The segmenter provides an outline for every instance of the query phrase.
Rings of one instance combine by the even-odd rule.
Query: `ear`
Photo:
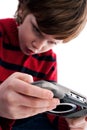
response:
[[[23,16],[23,12],[22,9],[20,9],[18,10],[18,14],[21,18]]]

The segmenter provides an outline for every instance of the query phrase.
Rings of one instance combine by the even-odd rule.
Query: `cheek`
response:
[[[24,31],[21,31],[19,35],[19,39],[20,43],[24,43],[23,44],[27,42],[28,37],[28,33],[27,35]]]
[[[20,25],[19,30],[18,28],[19,34],[19,41],[21,42],[25,42],[26,39],[28,34],[26,27],[25,29],[23,25]]]
[[[44,52],[49,50],[53,48],[53,45],[47,45],[42,48],[42,49]]]
[[[28,31],[24,31],[26,32],[22,32],[21,35],[22,42],[28,43],[32,43],[30,42],[35,40],[35,39],[34,35],[32,35],[34,34]]]
[[[48,43],[49,44],[45,47],[48,49],[51,49],[56,45]]]
[[[23,27],[19,27],[18,30],[19,42],[21,43],[23,40],[24,34],[23,36],[24,32],[22,28]]]

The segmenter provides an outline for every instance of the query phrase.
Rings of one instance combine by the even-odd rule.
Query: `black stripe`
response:
[[[29,74],[31,74],[31,75],[36,77],[39,78],[45,78],[46,75],[43,73],[34,71],[25,67],[19,65],[8,63],[4,61],[3,62],[0,58],[0,65],[9,70],[12,70],[22,72]]]
[[[2,37],[2,33],[0,31],[0,37]]]
[[[22,67],[22,66],[14,64],[8,63],[4,61],[1,59],[0,60],[0,65],[7,69],[11,70],[20,71]]]
[[[21,71],[22,72],[29,74],[30,74],[35,77],[40,78],[45,78],[46,76],[46,74],[44,73],[34,71],[30,69],[28,69],[24,67],[23,67]]]
[[[37,54],[36,54],[32,56],[40,61],[42,60],[49,61],[53,62],[57,60],[51,56],[47,56],[47,55],[40,56]]]
[[[20,51],[20,47],[18,46],[14,46],[10,44],[3,42],[3,48],[5,49],[17,51]]]
[[[57,81],[55,80],[46,80],[49,82],[53,83],[57,83]]]
[[[59,122],[58,121],[59,117],[57,115],[53,121],[53,125],[55,129],[56,130],[58,130],[58,125],[61,125],[57,123]]]

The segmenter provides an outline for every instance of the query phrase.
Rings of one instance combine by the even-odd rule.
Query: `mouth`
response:
[[[31,55],[36,53],[30,49],[26,48],[24,50],[26,54],[27,55]]]

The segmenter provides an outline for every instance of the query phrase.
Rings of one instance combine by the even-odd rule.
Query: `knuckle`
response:
[[[14,76],[15,76],[19,74],[21,72],[15,72],[11,75]]]
[[[10,93],[6,93],[4,96],[4,100],[6,100],[7,104],[9,104],[10,105],[15,103],[16,102],[12,92],[8,92]]]

